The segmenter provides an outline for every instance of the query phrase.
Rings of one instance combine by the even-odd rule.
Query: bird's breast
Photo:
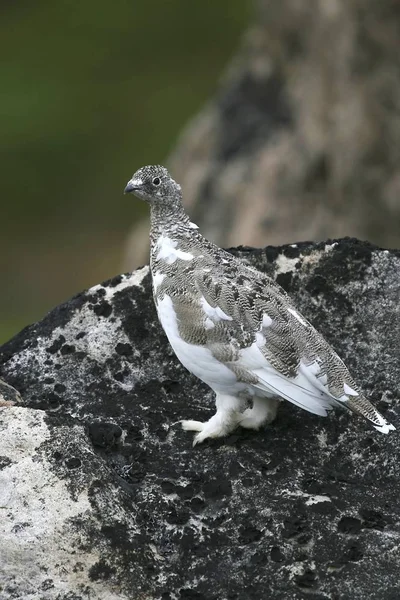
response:
[[[235,385],[237,380],[235,374],[227,367],[216,359],[208,348],[202,345],[193,344],[185,341],[180,334],[177,313],[174,307],[173,300],[168,294],[164,294],[162,298],[155,296],[155,302],[158,315],[161,324],[175,353],[180,361],[188,370],[213,388],[230,386]]]

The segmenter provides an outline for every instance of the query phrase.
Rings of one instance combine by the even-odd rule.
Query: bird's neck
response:
[[[178,264],[176,257],[182,253],[186,253],[191,245],[193,240],[193,236],[197,235],[197,226],[190,222],[189,218],[181,205],[163,207],[151,206],[151,219],[150,240],[151,244],[150,253],[150,264],[153,275],[159,269],[161,264],[163,270],[167,266],[170,271],[176,269]]]
[[[158,204],[151,206],[151,213],[150,217],[151,221],[151,230],[150,232],[152,244],[161,236],[166,236],[171,238],[185,235],[190,229],[190,221],[188,216],[185,212],[182,204],[178,203],[174,205],[163,206]]]

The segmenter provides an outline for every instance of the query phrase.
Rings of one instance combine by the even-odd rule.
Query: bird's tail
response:
[[[345,404],[349,409],[367,419],[376,429],[382,433],[387,434],[391,431],[396,429],[393,425],[386,420],[364,396],[360,395],[354,397],[349,397],[348,401]]]

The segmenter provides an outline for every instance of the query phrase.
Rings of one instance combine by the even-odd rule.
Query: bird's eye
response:
[[[159,177],[155,177],[152,182],[153,184],[153,185],[157,186],[160,185],[160,179]]]

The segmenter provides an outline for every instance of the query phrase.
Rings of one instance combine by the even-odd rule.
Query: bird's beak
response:
[[[124,190],[124,194],[132,193],[137,187],[134,183],[133,180],[130,180],[127,184]]]
[[[144,183],[142,179],[138,178],[134,178],[130,180],[129,180],[125,188],[124,192],[125,194],[134,192],[136,190],[140,190]]]

